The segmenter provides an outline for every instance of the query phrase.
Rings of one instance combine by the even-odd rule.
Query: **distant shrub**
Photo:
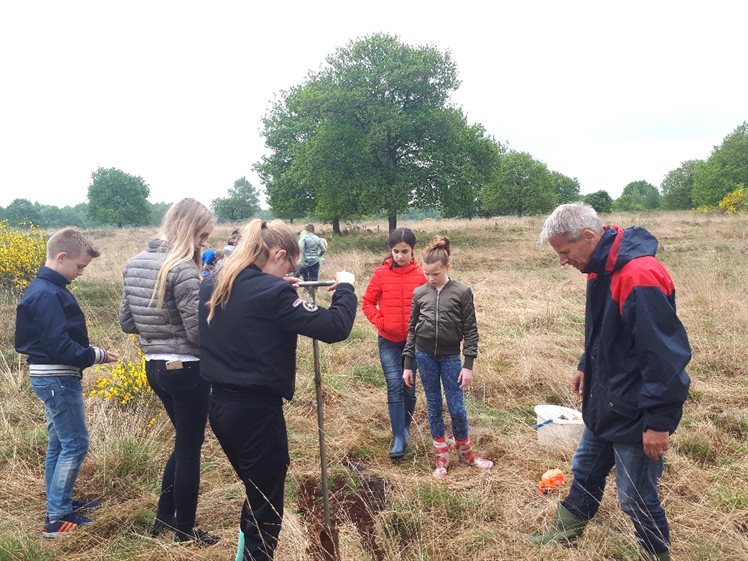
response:
[[[729,215],[748,210],[748,192],[745,187],[741,186],[726,195],[718,204],[719,209],[724,213]]]
[[[31,225],[26,229],[11,227],[5,220],[0,220],[0,286],[3,290],[18,294],[24,291],[35,276],[40,266],[44,264],[46,257],[46,241],[44,233],[41,229]]]
[[[145,355],[139,350],[139,360],[135,362],[122,358],[109,372],[107,376],[99,378],[94,389],[89,392],[89,396],[103,399],[107,401],[113,401],[123,406],[132,405],[139,402],[150,400],[154,394],[148,383],[145,368]],[[106,366],[97,366],[97,371],[108,367]]]

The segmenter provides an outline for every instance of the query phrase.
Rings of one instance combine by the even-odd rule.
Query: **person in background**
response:
[[[409,430],[416,403],[415,385],[408,387],[404,386],[402,375],[404,367],[403,352],[408,333],[408,326],[414,289],[426,283],[426,278],[414,255],[416,240],[414,233],[408,228],[399,228],[392,231],[388,240],[390,254],[381,266],[376,268],[362,298],[362,309],[368,320],[377,328],[379,356],[387,387],[387,403],[392,432],[392,447],[389,453],[391,459],[403,458],[409,437]]]
[[[231,254],[234,250],[240,239],[240,230],[235,228],[232,232],[227,242],[222,251],[224,258]]]
[[[241,514],[238,558],[247,561],[265,561],[273,558],[284,513],[284,486],[290,460],[282,403],[294,396],[296,372],[296,351],[298,335],[304,335],[329,343],[345,340],[352,329],[357,305],[354,289],[355,276],[347,272],[338,272],[336,289],[329,310],[300,298],[286,277],[293,271],[299,255],[299,246],[293,233],[281,221],[267,222],[256,218],[244,228],[240,245],[217,273],[207,278],[200,289],[199,322],[203,377],[212,384],[210,425],[236,473],[245,486],[246,498]]]
[[[64,535],[92,521],[81,513],[89,506],[98,506],[98,501],[85,502],[72,500],[73,490],[81,466],[88,452],[89,437],[86,425],[81,379],[83,370],[93,364],[112,363],[119,359],[117,354],[90,345],[84,314],[74,295],[66,286],[81,275],[90,262],[100,254],[82,233],[72,227],[54,233],[47,242],[46,261],[28,287],[17,306],[15,333],[15,351],[27,355],[32,391],[44,404],[48,435],[45,463],[45,487],[47,503],[47,516],[43,531],[44,538],[53,538]]]
[[[658,495],[658,483],[663,471],[663,456],[668,449],[670,436],[678,426],[690,384],[685,368],[692,357],[687,334],[676,313],[674,284],[666,269],[655,257],[658,242],[648,231],[640,227],[604,226],[591,206],[579,203],[561,205],[546,219],[540,237],[540,243],[549,243],[559,257],[561,265],[571,265],[587,276],[584,353],[571,382],[571,390],[582,397],[585,428],[572,460],[573,481],[568,496],[559,503],[556,515],[546,533],[527,537],[535,545],[555,542],[568,543],[578,538],[599,507],[611,468],[616,467],[616,485],[621,508],[632,520],[644,559],[669,560],[670,539],[668,522]]]
[[[224,255],[222,250],[206,249],[208,250],[203,251],[201,256],[202,264],[202,270],[201,272],[202,276],[208,276],[215,270]]]
[[[314,234],[314,224],[307,224],[300,235],[299,247],[301,256],[299,274],[305,281],[314,281],[318,280],[320,261],[326,250],[326,246],[319,237]]]
[[[215,224],[215,219],[206,207],[194,199],[186,198],[171,206],[164,217],[158,237],[150,241],[145,250],[131,259],[124,268],[124,288],[119,313],[120,326],[124,332],[138,334],[140,345],[146,359],[146,372],[149,384],[161,401],[175,429],[175,444],[164,469],[155,522],[151,534],[155,537],[174,529],[176,541],[191,541],[201,546],[211,546],[220,541],[218,537],[195,526],[200,480],[200,460],[207,415],[210,386],[200,375],[200,350],[198,344],[198,294],[200,283],[201,253]]]
[[[478,332],[472,292],[468,286],[447,276],[450,267],[450,240],[445,236],[436,236],[423,253],[423,270],[428,282],[414,291],[407,339],[403,354],[405,361],[403,379],[406,387],[412,387],[414,383],[413,368],[417,361],[427,401],[429,424],[436,456],[436,468],[432,475],[439,479],[446,477],[449,464],[449,446],[446,440],[441,389],[443,385],[448,408],[452,421],[452,428],[459,457],[461,462],[480,469],[491,469],[493,461],[478,457],[472,449],[463,391],[473,381],[473,365],[478,349]],[[465,362],[460,361],[460,344]]]

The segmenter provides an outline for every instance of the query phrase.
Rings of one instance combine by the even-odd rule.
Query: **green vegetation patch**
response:
[[[42,546],[42,542],[35,536],[33,537],[23,538],[0,536],[0,561],[53,561],[56,557],[55,551],[45,551]]]
[[[480,424],[497,430],[505,429],[512,426],[519,425],[533,426],[535,422],[535,416],[532,407],[526,406],[515,405],[504,408],[493,407],[489,405],[467,398],[466,405],[470,418],[482,417]]]
[[[386,381],[379,365],[362,363],[363,364],[358,364],[350,371],[351,375],[354,379],[375,387],[386,387]]]

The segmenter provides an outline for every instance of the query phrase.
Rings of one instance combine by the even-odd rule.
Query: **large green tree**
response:
[[[669,172],[663,180],[660,187],[662,194],[662,208],[669,210],[684,210],[693,208],[692,199],[692,192],[694,180],[694,173],[697,166],[704,162],[700,160],[689,160],[681,163],[679,167]]]
[[[482,193],[484,210],[489,213],[502,214],[513,214],[521,216],[545,213],[551,211],[557,203],[556,195],[551,174],[545,164],[534,159],[529,153],[511,151],[500,158],[495,182],[485,185]]]
[[[243,176],[235,181],[232,188],[228,191],[228,196],[224,198],[217,198],[212,201],[211,205],[220,222],[230,222],[242,220],[256,216],[260,210],[259,201],[259,195],[255,187]]]
[[[613,206],[616,211],[631,211],[629,212],[654,210],[660,207],[660,202],[661,196],[656,187],[644,180],[639,180],[630,183],[625,186],[620,197],[616,199]]]
[[[461,111],[448,104],[449,96],[459,85],[456,66],[449,55],[431,46],[411,46],[388,34],[375,34],[348,44],[328,57],[324,68],[284,94],[263,121],[263,133],[270,153],[255,166],[267,189],[269,203],[274,213],[286,218],[314,214],[334,225],[341,219],[382,212],[387,215],[390,230],[396,228],[397,216],[413,205],[425,207],[448,205],[451,212],[456,212],[457,200],[476,200],[476,185],[492,172],[480,162],[498,156],[498,150],[479,127],[470,127]]]
[[[92,175],[92,181],[88,188],[88,212],[90,217],[99,223],[115,225],[121,227],[128,225],[138,226],[149,224],[151,213],[150,205],[147,199],[150,191],[149,187],[141,177],[128,174],[116,168],[98,168]]]
[[[744,122],[725,138],[722,144],[714,149],[707,161],[697,166],[694,171],[694,179],[692,193],[692,199],[694,206],[715,206],[729,193],[741,185],[748,185],[748,122]]]

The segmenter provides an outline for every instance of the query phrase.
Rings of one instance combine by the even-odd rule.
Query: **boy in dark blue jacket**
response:
[[[530,537],[530,541],[540,544],[556,541],[569,542],[580,536],[585,526],[598,510],[608,474],[615,464],[617,489],[622,510],[632,519],[645,559],[668,560],[670,543],[668,522],[658,496],[658,484],[663,468],[662,456],[668,450],[669,438],[679,424],[691,380],[684,370],[692,356],[686,332],[676,313],[674,284],[666,269],[655,257],[658,241],[644,228],[605,227],[589,205],[574,203],[559,206],[545,221],[540,242],[549,243],[558,254],[562,265],[570,264],[588,276],[585,327],[585,349],[572,382],[572,390],[583,397],[583,416],[586,428],[572,461],[573,480],[569,495],[562,501],[551,527],[545,534]]]
[[[84,411],[81,378],[83,369],[97,363],[115,362],[119,357],[115,354],[90,345],[83,313],[67,285],[80,275],[93,258],[100,255],[79,231],[69,228],[56,232],[47,242],[47,258],[18,304],[16,318],[15,347],[17,352],[28,356],[32,390],[44,402],[48,433],[48,444],[45,462],[45,484],[47,500],[47,519],[43,532],[44,538],[53,538],[73,530],[91,521],[73,510],[72,492],[79,470],[88,450],[88,436]]]

